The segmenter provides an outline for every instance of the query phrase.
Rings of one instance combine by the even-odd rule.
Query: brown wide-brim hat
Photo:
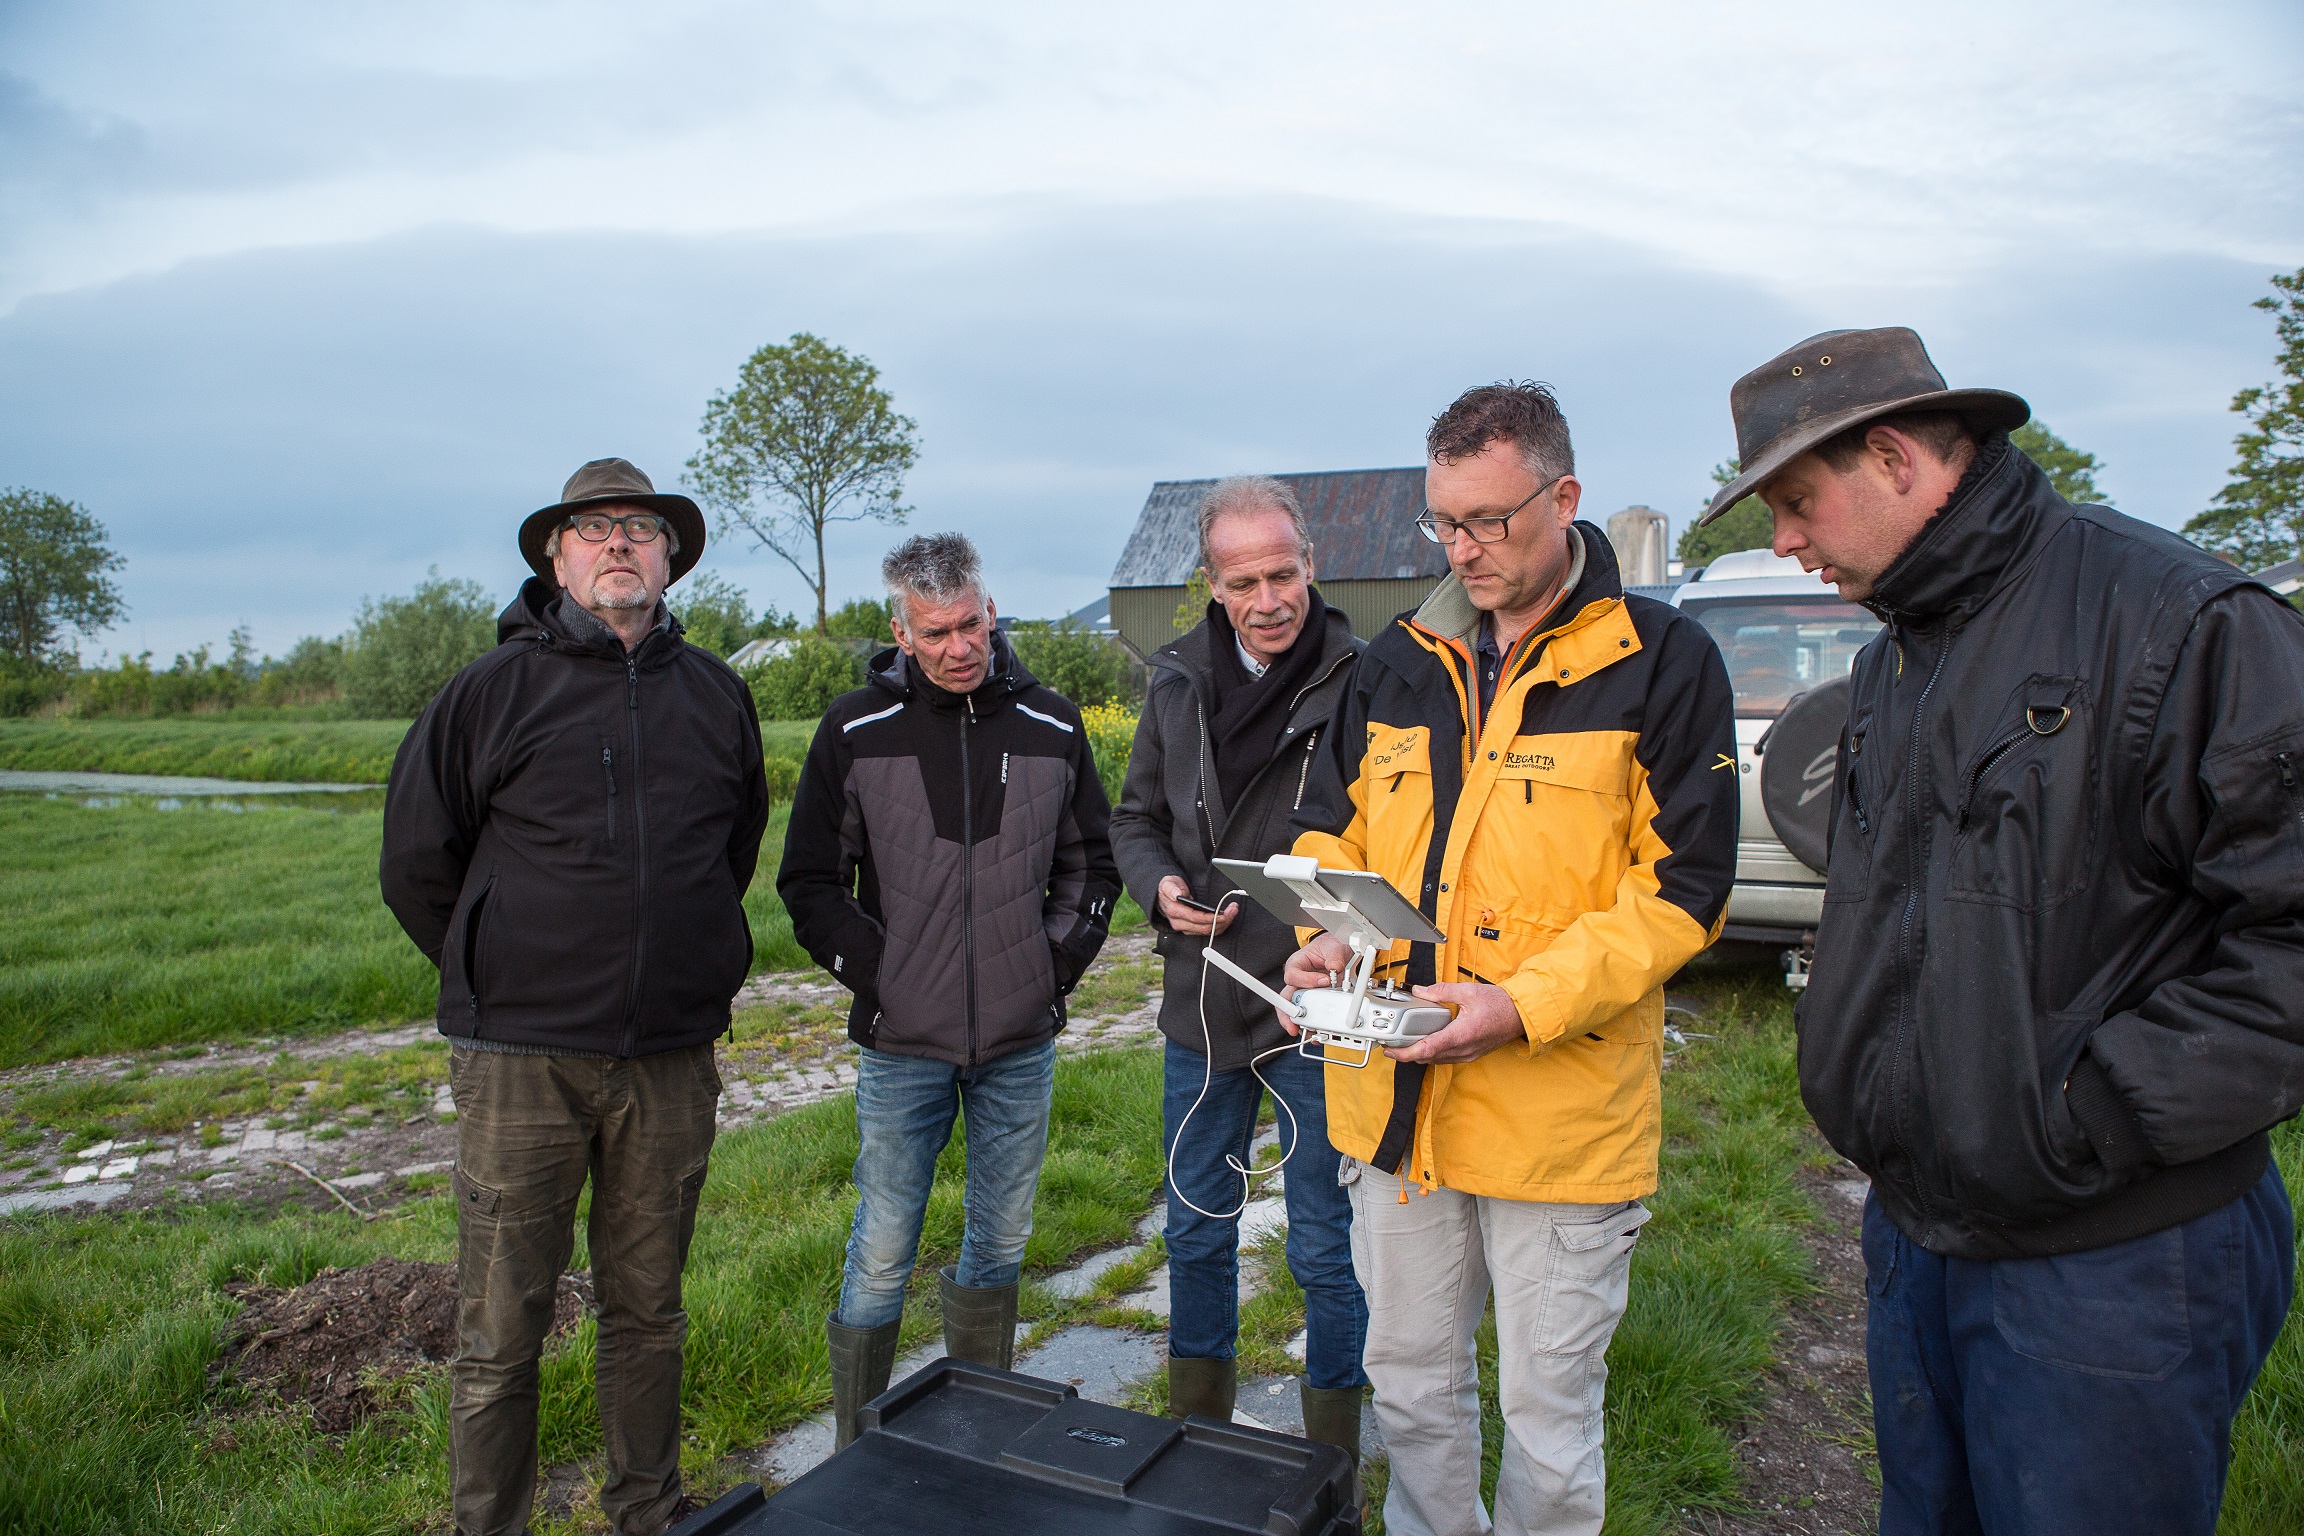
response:
[[[1844,430],[1885,415],[1909,411],[1949,411],[1963,414],[1975,429],[2012,431],[2030,419],[2029,403],[2011,392],[1993,389],[1949,389],[1915,331],[1904,327],[1826,332],[1807,339],[1739,379],[1730,392],[1741,472],[1715,496],[1696,525],[1712,521],[1802,454]]]
[[[551,557],[545,554],[545,544],[552,531],[578,512],[620,505],[636,507],[662,515],[678,538],[679,548],[671,554],[667,586],[677,581],[696,565],[706,545],[706,521],[699,507],[685,495],[656,493],[648,476],[624,458],[604,458],[585,463],[565,484],[560,502],[533,512],[521,525],[518,538],[520,552],[535,573],[549,584],[557,581]]]

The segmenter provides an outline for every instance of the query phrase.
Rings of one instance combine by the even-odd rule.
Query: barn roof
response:
[[[1436,577],[1448,570],[1443,550],[1417,533],[1413,521],[1423,506],[1423,467],[1275,475],[1294,490],[1304,508],[1321,580],[1327,581]],[[1111,588],[1183,586],[1197,562],[1196,509],[1203,494],[1217,482],[1213,478],[1156,482],[1109,580]]]

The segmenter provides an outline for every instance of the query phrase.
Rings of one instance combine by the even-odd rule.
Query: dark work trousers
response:
[[[628,1060],[451,1050],[451,1087],[458,1115],[458,1346],[451,1368],[450,1474],[453,1519],[459,1536],[516,1536],[527,1529],[538,1469],[539,1356],[552,1318],[557,1280],[572,1257],[575,1208],[588,1176],[593,1186],[586,1237],[598,1305],[596,1385],[609,1472],[599,1496],[611,1528],[622,1536],[657,1536],[679,1496],[680,1388],[686,1326],[680,1283],[713,1138],[720,1082],[709,1045]]]
[[[1917,1246],[1869,1198],[1861,1229],[1869,1296],[1867,1352],[1882,1480],[1881,1536],[2082,1536],[2212,1536],[2229,1460],[2230,1425],[2279,1332],[2293,1293],[2294,1223],[2285,1188],[2274,1166],[2246,1196],[2187,1223],[2110,1247],[2060,1257],[1996,1261],[1947,1259]]]

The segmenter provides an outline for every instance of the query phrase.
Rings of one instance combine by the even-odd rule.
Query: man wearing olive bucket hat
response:
[[[517,543],[534,573],[499,619],[499,646],[462,670],[428,706],[399,749],[387,794],[381,874],[384,898],[441,975],[438,1028],[451,1039],[450,1078],[457,1111],[458,1345],[451,1367],[450,1468],[453,1526],[463,1536],[525,1531],[537,1469],[538,1360],[572,1248],[576,1201],[591,1179],[588,1252],[598,1304],[597,1385],[608,1470],[600,1505],[620,1536],[657,1536],[686,1505],[679,1478],[680,1385],[686,1324],[680,1281],[712,1144],[719,1085],[712,1053],[753,956],[743,902],[769,811],[756,715],[747,687],[718,657],[686,643],[661,594],[696,564],[705,543],[704,519],[688,497],[662,494],[628,461],[604,458],[582,466],[556,502],[524,520]]]
[[[2002,390],[1949,390],[1910,329],[1813,336],[1739,380],[1730,395],[1743,468],[1705,517],[1756,491],[1774,513],[1774,546],[1873,610],[1887,626],[1856,659],[1838,761],[1825,899],[1811,981],[1797,1008],[1802,1096],[1832,1145],[1872,1177],[1862,1225],[1869,1297],[1867,1350],[1883,1484],[1881,1532],[2188,1533],[2215,1529],[2235,1412],[2280,1329],[2293,1289],[2293,1217],[2265,1132],[2304,1104],[2304,617],[2246,575],[2157,526],[2064,499],[2008,437],[2030,408]]]

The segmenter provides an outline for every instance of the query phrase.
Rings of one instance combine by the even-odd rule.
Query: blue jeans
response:
[[[1171,1357],[1231,1359],[1238,1329],[1238,1222],[1202,1216],[1178,1197],[1180,1191],[1208,1211],[1228,1211],[1241,1204],[1242,1179],[1223,1162],[1227,1153],[1246,1163],[1264,1088],[1248,1068],[1217,1072],[1179,1145],[1178,1128],[1202,1091],[1206,1057],[1170,1041],[1164,1059],[1164,1145],[1175,1152],[1164,1235],[1170,1270]],[[1351,1263],[1349,1193],[1337,1183],[1340,1156],[1328,1141],[1323,1067],[1290,1051],[1262,1063],[1263,1076],[1279,1091],[1296,1117],[1294,1149],[1283,1176],[1288,1223],[1286,1257],[1291,1272],[1306,1296],[1308,1381],[1315,1388],[1356,1388],[1368,1383],[1361,1364],[1368,1310]],[[1279,1116],[1282,1149],[1292,1145],[1288,1116]]]
[[[861,1148],[853,1171],[859,1197],[847,1251],[838,1315],[844,1325],[870,1329],[900,1318],[938,1162],[959,1111],[966,1112],[965,1226],[956,1277],[962,1287],[987,1288],[1015,1284],[1031,1229],[1033,1198],[1045,1154],[1052,1098],[1056,1046],[1053,1041],[967,1069],[940,1060],[861,1050],[855,1095]]]
[[[2293,1293],[2294,1220],[2276,1165],[2245,1196],[2187,1223],[2110,1247],[2060,1257],[1995,1261],[1947,1259],[1907,1239],[1871,1198],[1862,1217],[1869,1304],[1867,1352],[1882,1478],[1881,1536],[1970,1534],[2212,1536],[2228,1467],[2230,1424],[2280,1330]]]

